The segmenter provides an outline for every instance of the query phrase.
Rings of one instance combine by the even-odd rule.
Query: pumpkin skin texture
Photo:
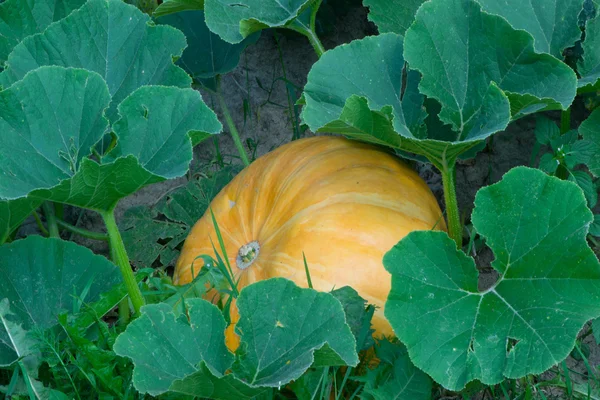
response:
[[[446,229],[439,205],[428,187],[418,174],[394,156],[370,145],[338,137],[325,136],[297,140],[259,158],[231,181],[215,198],[210,205],[222,234],[229,261],[241,289],[254,282],[274,277],[284,277],[303,287],[308,287],[303,257],[305,253],[314,289],[327,291],[349,285],[371,304],[378,306],[373,319],[373,327],[377,335],[394,335],[383,313],[384,305],[391,287],[391,277],[382,264],[383,255],[412,230]],[[187,284],[193,279],[191,266],[198,255],[214,256],[213,243],[220,248],[209,210],[194,226],[185,242],[175,268],[174,279],[175,284]],[[240,249],[251,242],[258,242],[260,248],[256,257],[246,269],[240,269],[238,264]],[[230,349],[235,349],[238,343],[231,325],[226,334]],[[239,318],[236,307],[232,307],[231,319],[234,324]],[[198,272],[202,265],[201,259],[196,259],[193,271]]]

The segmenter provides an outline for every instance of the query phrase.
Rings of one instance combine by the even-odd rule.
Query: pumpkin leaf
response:
[[[535,54],[532,37],[525,32],[513,29],[503,18],[482,12],[479,5],[471,0],[432,0],[422,5],[405,37],[390,33],[358,40],[327,52],[311,69],[303,97],[305,104],[302,114],[303,121],[314,131],[337,133],[424,156],[437,166],[452,161],[494,133],[503,130],[511,120],[542,109],[567,108],[576,94],[576,75],[567,65],[547,54]],[[432,130],[424,129],[423,93],[441,104],[440,121],[453,129]],[[497,49],[507,56],[500,60],[495,56]],[[405,60],[414,71],[406,70]],[[373,59],[382,60],[374,64]]]
[[[186,301],[189,319],[184,315],[176,316],[171,306],[162,303],[144,306],[140,317],[128,325],[124,333],[118,336],[113,349],[119,355],[133,359],[135,366],[133,380],[134,385],[139,392],[156,395],[167,392],[174,381],[184,378],[198,371],[200,362],[204,361],[208,370],[214,375],[220,378],[231,365],[234,356],[226,349],[224,333],[226,322],[219,309],[214,305],[202,299],[190,299]]]
[[[171,25],[183,32],[188,39],[189,46],[184,51],[177,63],[195,80],[201,82],[229,72],[236,68],[239,62],[241,53],[250,45],[255,43],[260,36],[259,32],[251,35],[240,42],[235,44],[228,43],[209,30],[204,21],[204,11],[185,11],[159,18],[157,23]]]
[[[427,400],[431,399],[432,386],[433,386],[431,378],[412,364],[405,346],[399,342],[393,343],[386,339],[382,339],[375,348],[379,363],[375,369],[367,371],[366,377],[359,379],[365,382],[365,386],[360,398],[367,400],[385,400],[389,399],[408,400]]]
[[[232,370],[236,377],[250,386],[264,386],[279,387],[301,376],[312,364],[314,351],[323,347],[326,343],[347,365],[354,366],[358,363],[355,340],[350,329],[345,320],[344,310],[338,300],[328,293],[320,293],[312,289],[301,289],[291,281],[281,278],[275,278],[255,283],[242,289],[237,301],[240,317],[235,329],[236,333],[242,338]]]
[[[516,118],[544,108],[565,109],[571,104],[576,93],[576,76],[568,66],[547,54],[535,54],[534,41],[530,35],[520,30],[513,29],[504,18],[483,12],[480,5],[472,0],[433,0],[424,4],[418,11],[415,22],[405,34],[405,56],[408,63],[423,75],[419,88],[422,93],[439,101],[442,105],[441,120],[452,125],[457,134],[457,140],[465,140],[493,133],[487,126],[488,117],[496,114],[508,121],[510,117]],[[511,113],[507,115],[504,106],[504,95],[511,101]],[[498,60],[494,55],[498,49],[505,56]]]
[[[106,85],[98,74],[80,69],[67,69],[56,67],[43,67],[28,74],[26,78],[0,93],[0,129],[3,133],[0,137],[0,170],[4,176],[0,183],[0,198],[13,199],[25,196],[35,189],[55,186],[62,180],[68,178],[80,165],[84,157],[90,154],[92,146],[102,137],[107,127],[107,122],[103,117],[103,112],[110,100]]]
[[[474,227],[496,254],[492,266],[500,275],[497,282],[487,290],[478,291],[478,273],[473,259],[465,255],[444,232],[411,232],[384,256],[384,265],[392,274],[392,288],[385,307],[385,313],[398,337],[406,346],[414,364],[451,391],[463,388],[467,382],[477,379],[486,384],[496,384],[506,377],[513,378],[540,373],[564,359],[573,348],[578,332],[586,322],[600,315],[600,264],[585,239],[593,217],[581,190],[572,183],[547,176],[541,171],[519,166],[508,172],[500,182],[480,190],[477,195],[472,219]]]
[[[58,324],[57,316],[63,309],[75,314],[83,307],[83,303],[89,303],[98,300],[103,293],[121,281],[121,276],[117,267],[104,257],[95,255],[89,250],[74,243],[55,239],[48,239],[37,236],[32,236],[0,247],[0,291],[2,299],[9,299],[13,322],[25,330],[43,330]],[[98,315],[102,316],[117,304],[106,304],[103,310],[97,309]],[[0,359],[5,361],[10,357],[3,348],[0,352]],[[0,336],[6,335],[6,331],[0,329]]]
[[[0,126],[6,127],[5,134],[0,137],[0,156],[6,160],[0,168],[9,178],[0,183],[0,197],[15,198],[29,194],[34,198],[42,198],[96,210],[111,210],[117,202],[145,185],[184,175],[192,158],[192,145],[221,130],[221,125],[214,114],[203,102],[197,91],[172,87],[146,86],[137,90],[118,106],[122,116],[112,127],[118,139],[116,147],[102,159],[103,165],[87,157],[93,145],[104,135],[107,125],[102,113],[110,99],[106,85],[100,76],[95,73],[83,70],[58,67],[42,67],[30,73],[22,80],[0,93],[0,98],[4,97],[8,119],[0,118]],[[28,162],[23,162],[21,154],[29,154]],[[24,133],[30,137],[29,141],[22,140]],[[48,96],[38,96],[40,92],[53,94]],[[32,107],[38,111],[30,116]]]
[[[18,318],[10,311],[10,302],[8,298],[0,299],[0,367],[8,367],[14,364],[18,363],[17,367],[30,383],[31,389],[29,393],[22,391],[24,395],[31,394],[37,399],[41,399],[48,398],[48,389],[44,387],[42,383],[37,381],[38,371],[42,358],[41,352],[39,350],[39,344],[32,333],[24,329]]]
[[[41,204],[40,200],[25,198],[15,200],[7,201],[0,200],[0,244],[4,243],[11,233],[16,230],[29,215]]]
[[[159,85],[183,87],[189,87],[191,83],[189,76],[180,68],[173,64],[173,57],[179,57],[187,44],[182,33],[169,26],[155,26],[149,23],[151,19],[138,9],[119,0],[89,0],[80,8],[39,34],[28,37],[16,46],[8,58],[5,71],[0,76],[0,84],[6,87],[23,78],[28,72],[45,65],[81,68],[96,72],[104,78],[108,87],[112,100],[107,116],[111,122],[117,119],[117,106],[136,89],[145,85]]]
[[[37,348],[37,343],[31,334],[23,328],[17,316],[10,311],[10,302],[8,298],[0,299],[0,367],[6,367],[10,366],[18,360],[22,360],[23,363],[33,371],[37,369],[41,356]]]
[[[237,379],[231,374],[219,378],[213,375],[203,362],[201,364],[200,370],[180,380],[174,381],[170,388],[171,392],[195,397],[208,398],[216,400],[248,400],[260,398],[260,396],[268,393],[272,389],[268,388],[258,388],[250,387]]]
[[[598,201],[598,189],[594,183],[591,176],[586,171],[578,170],[574,170],[569,174],[568,180],[577,184],[581,188],[588,203],[590,209],[594,208]]]
[[[577,70],[580,76],[578,83],[579,88],[585,91],[594,90],[600,78],[600,16],[596,16],[595,18],[591,19],[586,22],[585,30],[586,34],[585,39],[582,43],[583,54],[577,65]]]
[[[360,296],[354,289],[348,286],[345,286],[330,293],[341,303],[345,313],[346,321],[354,336],[357,344],[357,351],[365,350],[370,347],[372,347],[374,343],[372,335],[374,331],[371,328],[371,319],[373,314],[367,308],[367,301]]]
[[[167,15],[188,11],[203,10],[204,8],[204,0],[168,0],[161,3],[153,12],[153,17],[158,18]]]
[[[62,19],[86,2],[84,0],[8,0],[0,4],[0,65],[4,64],[13,48],[26,37],[43,31],[52,23]]]
[[[213,198],[231,181],[238,171],[237,168],[228,167],[218,171],[210,177],[190,180],[187,185],[167,194],[153,207],[135,207],[127,210],[120,223],[122,237],[132,263],[138,267],[151,265],[158,260],[163,265],[169,265],[174,263],[179,253],[178,247],[186,238],[191,228],[204,214]]]
[[[278,0],[205,0],[206,24],[211,31],[219,35],[223,40],[233,44],[238,43],[253,33],[266,28],[282,27],[290,23],[301,14],[307,7],[311,6],[312,0],[287,0],[284,5]]]
[[[368,19],[378,27],[379,33],[384,33],[391,32],[403,35],[413,22],[418,9],[425,0],[363,0],[363,5],[369,9]]]
[[[586,156],[587,160],[586,164],[592,174],[597,177],[600,177],[600,109],[595,109],[585,121],[583,121],[579,127],[579,134],[581,134],[586,142]]]
[[[599,237],[600,237],[600,214],[595,214],[594,216],[594,220],[591,225],[589,233],[594,236]]]
[[[581,31],[578,24],[579,15],[583,8],[584,0],[554,0],[546,1],[542,4],[533,0],[524,1],[518,0],[509,0],[502,2],[491,0],[477,0],[485,12],[504,17],[515,29],[527,31],[534,37],[534,47],[536,52],[548,53],[559,59],[563,60],[563,52],[566,48],[571,47],[581,38]]]

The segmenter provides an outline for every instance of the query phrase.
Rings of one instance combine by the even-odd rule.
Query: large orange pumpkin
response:
[[[243,171],[217,195],[210,205],[222,234],[228,257],[240,289],[254,282],[274,277],[289,278],[302,287],[308,287],[303,258],[305,254],[314,289],[327,291],[349,285],[370,303],[378,306],[373,319],[373,327],[377,334],[392,335],[393,331],[382,313],[391,285],[390,276],[382,264],[383,255],[408,233],[415,230],[446,229],[439,206],[427,185],[416,173],[394,156],[372,146],[338,137],[325,136],[299,140],[285,145],[258,159]],[[209,211],[194,226],[185,242],[175,270],[174,283],[187,284],[193,279],[191,266],[193,261],[195,273],[202,267],[196,257],[200,255],[214,255],[213,242],[218,249],[218,241]],[[239,343],[231,325],[226,335],[229,347],[234,350]],[[238,320],[237,310],[232,307],[232,323]]]

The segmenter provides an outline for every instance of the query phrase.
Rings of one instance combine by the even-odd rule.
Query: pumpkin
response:
[[[373,146],[339,137],[325,136],[297,140],[259,158],[232,180],[214,199],[210,205],[222,235],[229,260],[240,289],[254,282],[274,277],[284,277],[303,287],[308,287],[303,255],[305,255],[313,287],[322,292],[349,285],[369,302],[377,306],[372,323],[377,335],[392,335],[393,331],[383,314],[384,305],[391,287],[391,277],[382,264],[383,255],[408,233],[415,230],[446,229],[437,201],[424,181],[411,169],[396,157]],[[185,242],[174,272],[174,283],[187,284],[193,279],[192,270],[199,271],[202,262],[198,255],[214,255],[213,242],[218,249],[217,237],[209,210],[192,229]],[[233,303],[230,316],[232,323],[226,333],[228,347],[234,351],[239,342],[233,328],[239,317]]]

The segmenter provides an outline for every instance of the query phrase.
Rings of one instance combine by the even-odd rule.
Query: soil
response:
[[[313,49],[305,38],[292,32],[274,31],[264,31],[259,41],[247,49],[236,69],[222,78],[224,97],[244,142],[255,143],[254,156],[257,157],[291,140],[300,125],[299,116],[300,109],[292,106],[300,95],[310,68],[318,60]],[[457,168],[457,190],[460,209],[468,223],[476,192],[482,187],[500,180],[507,171],[516,166],[529,164],[534,138],[535,119],[529,116],[511,124],[505,131],[494,135],[488,146],[473,159],[460,162]],[[367,19],[367,12],[363,7],[353,6],[346,0],[345,14],[338,17],[322,40],[327,49],[376,33],[375,27]],[[237,152],[226,128],[214,141],[208,140],[195,148],[194,165],[214,164],[218,149],[226,163],[240,163]],[[141,205],[153,205],[166,193],[185,183],[185,177],[147,187],[120,202],[116,213],[117,221],[129,207]],[[498,276],[490,266],[494,255],[485,247],[476,256],[481,273],[480,288],[490,287]],[[441,177],[435,168],[427,164],[416,164],[417,169],[443,207],[443,198]],[[84,228],[98,231],[103,230],[103,223],[95,213],[68,209],[67,218]],[[600,350],[590,335],[586,340],[590,350],[589,361],[593,369],[600,364]],[[107,244],[90,241],[73,236],[72,239],[90,248],[97,253],[108,254]],[[204,99],[209,106],[218,113],[220,120],[224,120],[216,98],[209,92],[202,91]],[[25,235],[36,230],[34,220],[27,220],[19,234]],[[585,373],[585,364],[569,357],[568,363],[573,369]],[[578,117],[574,112],[574,125]],[[309,131],[304,131],[304,135],[311,135]]]

